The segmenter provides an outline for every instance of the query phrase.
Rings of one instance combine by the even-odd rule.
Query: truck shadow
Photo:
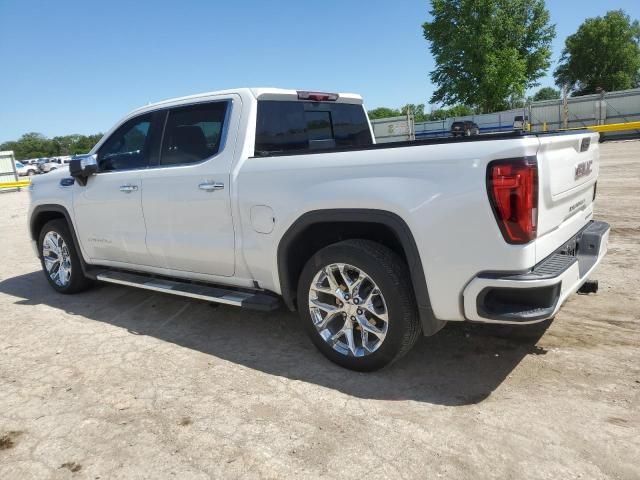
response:
[[[122,328],[135,335],[147,335],[266,373],[315,384],[364,399],[406,400],[456,406],[479,403],[488,397],[505,379],[525,356],[546,354],[546,350],[537,346],[537,342],[549,326],[549,322],[531,326],[514,327],[450,323],[435,336],[421,339],[407,356],[382,371],[366,374],[347,371],[330,363],[311,344],[300,325],[296,314],[284,310],[268,313],[246,311],[232,307],[216,306],[183,298],[112,285],[101,285],[80,295],[64,296],[51,290],[40,270],[0,281],[0,292],[17,298],[16,305],[45,305],[91,320],[103,322]]]

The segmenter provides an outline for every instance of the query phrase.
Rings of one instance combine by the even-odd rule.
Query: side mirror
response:
[[[74,159],[69,162],[69,169],[70,175],[76,179],[80,185],[84,186],[87,182],[87,178],[97,172],[97,154],[87,154]]]

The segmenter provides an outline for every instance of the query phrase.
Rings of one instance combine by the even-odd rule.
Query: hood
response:
[[[34,186],[41,185],[45,185],[53,183],[59,183],[61,178],[69,177],[69,170],[68,165],[61,165],[61,166],[47,173],[36,175],[32,177],[31,182]]]

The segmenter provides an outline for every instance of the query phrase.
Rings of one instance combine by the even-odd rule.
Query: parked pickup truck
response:
[[[29,230],[48,282],[60,293],[79,293],[95,280],[271,312],[282,303],[298,313],[315,346],[332,361],[351,369],[365,371],[381,368],[407,352],[421,335],[433,335],[449,321],[528,324],[553,318],[566,298],[583,286],[605,254],[610,226],[592,218],[599,163],[597,134],[581,131],[551,134],[515,132],[494,135],[437,139],[376,145],[361,97],[355,95],[259,88],[222,91],[164,101],[132,111],[105,135],[87,156],[72,160],[68,168],[32,179]]]

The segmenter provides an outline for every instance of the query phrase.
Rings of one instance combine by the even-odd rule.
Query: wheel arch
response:
[[[411,230],[403,219],[396,214],[388,211],[371,209],[328,209],[307,212],[298,218],[288,229],[279,242],[277,252],[277,260],[281,294],[286,305],[292,310],[296,309],[297,284],[303,267],[311,256],[320,249],[333,243],[352,238],[364,238],[378,242],[390,248],[403,257],[409,268],[412,284],[424,335],[433,335],[446,323],[435,318],[432,309],[425,276],[419,252]]]
[[[72,241],[79,258],[83,272],[88,277],[92,277],[89,272],[87,265],[84,259],[71,217],[68,211],[64,206],[55,204],[42,204],[34,208],[29,221],[29,229],[32,240],[38,242],[41,230],[47,222],[57,219],[62,219],[66,221],[68,227],[72,237]],[[40,259],[41,253],[38,247],[38,256]]]

